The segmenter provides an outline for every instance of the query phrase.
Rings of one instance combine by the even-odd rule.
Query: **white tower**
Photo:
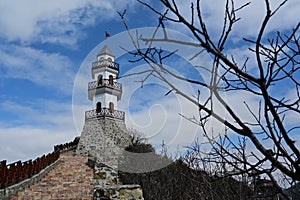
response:
[[[92,74],[93,82],[89,82],[88,87],[88,92],[89,98],[93,103],[94,108],[95,108],[97,113],[100,113],[101,111],[109,109],[112,114],[117,108],[117,101],[121,100],[122,89],[122,85],[116,82],[119,72],[119,64],[114,62],[115,57],[106,45],[102,49],[97,56],[97,61],[92,64],[92,71],[91,69]]]
[[[130,144],[130,134],[129,134],[125,124],[125,112],[117,110],[117,102],[121,99],[122,89],[122,85],[116,81],[119,74],[119,64],[115,63],[115,57],[106,44],[98,54],[96,61],[92,63],[91,73],[93,81],[88,83],[88,97],[93,103],[93,109],[85,112],[85,122],[76,152],[79,155],[91,155],[96,158],[100,162],[114,166],[115,166],[123,149]]]

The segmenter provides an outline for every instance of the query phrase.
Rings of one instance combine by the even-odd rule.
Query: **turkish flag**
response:
[[[105,37],[107,37],[105,38],[110,37],[110,35],[106,30],[105,33]]]

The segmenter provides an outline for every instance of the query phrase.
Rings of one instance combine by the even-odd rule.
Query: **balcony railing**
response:
[[[117,110],[112,111],[108,108],[102,108],[100,112],[98,112],[95,110],[90,110],[85,112],[85,120],[87,120],[97,118],[106,118],[106,117],[115,119],[124,121],[125,119],[125,112]]]
[[[88,85],[88,90],[91,90],[102,87],[110,87],[114,89],[122,91],[122,84],[115,82],[111,81],[108,79],[104,79],[101,81],[97,81],[89,82]]]
[[[119,70],[119,64],[111,61],[112,60],[104,59],[103,60],[97,61],[92,63],[92,70],[103,67],[108,67],[112,69]]]

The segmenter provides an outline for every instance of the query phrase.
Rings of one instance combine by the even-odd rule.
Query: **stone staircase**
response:
[[[63,153],[61,153],[59,162],[57,166],[52,170],[43,178],[37,183],[33,185],[21,192],[16,196],[10,199],[13,200],[30,200],[65,199],[84,199],[89,200],[93,199],[93,191],[94,187],[93,184],[93,180],[94,176],[93,169],[86,165],[88,159],[87,157],[77,156],[74,155],[74,151],[70,151]]]

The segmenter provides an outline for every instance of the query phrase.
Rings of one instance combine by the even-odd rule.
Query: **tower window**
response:
[[[102,85],[102,79],[103,81],[102,75],[98,75],[97,82],[98,87],[99,86]]]
[[[113,102],[110,102],[109,105],[109,110],[112,114],[114,111],[114,106]]]
[[[97,102],[96,107],[96,113],[100,113],[101,111],[101,102]]]
[[[113,85],[113,76],[111,75],[109,75],[109,85]]]

